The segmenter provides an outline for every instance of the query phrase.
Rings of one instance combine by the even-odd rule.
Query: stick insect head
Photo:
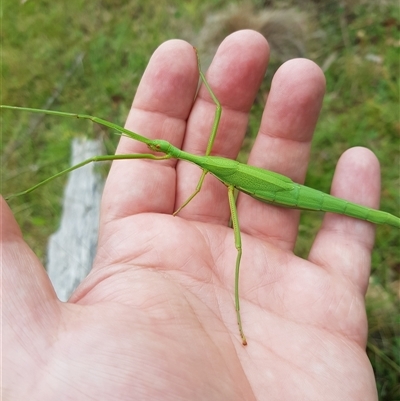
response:
[[[166,154],[170,154],[171,152],[171,148],[173,147],[169,142],[164,140],[157,139],[152,141],[148,145],[149,149],[153,151],[160,152],[162,152]]]

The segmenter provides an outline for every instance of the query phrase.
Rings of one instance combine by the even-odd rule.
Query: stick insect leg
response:
[[[245,336],[243,332],[240,310],[239,289],[239,278],[240,262],[242,254],[242,250],[241,237],[238,218],[236,205],[234,195],[234,186],[228,186],[228,196],[231,214],[232,226],[233,226],[235,242],[235,246],[237,250],[236,266],[235,271],[235,306],[237,317],[237,322],[239,327],[240,337],[241,335],[243,345],[247,345],[247,341]]]
[[[205,86],[211,97],[216,106],[215,114],[212,128],[209,140],[206,149],[205,156],[209,156],[211,152],[214,143],[218,128],[220,119],[221,118],[222,108],[220,103],[216,97],[208,83],[204,74],[201,69],[201,65],[199,56],[195,47],[194,49],[196,54],[198,66],[199,73],[201,80]],[[178,214],[200,191],[204,181],[205,177],[208,172],[207,170],[203,170],[202,174],[197,185],[195,190],[192,194],[173,214],[174,216]]]
[[[45,184],[53,180],[70,172],[86,165],[93,162],[97,162],[117,160],[126,159],[144,159],[163,160],[171,158],[169,155],[161,156],[156,156],[152,154],[126,154],[124,155],[120,154],[118,155],[107,155],[95,156],[62,171],[21,192],[11,195],[5,198],[6,200],[23,195],[27,194],[31,192]]]
[[[175,216],[192,200],[200,191],[205,177],[208,172],[207,170],[203,170],[202,174],[195,190],[189,198],[173,213],[173,216]]]
[[[0,109],[5,109],[27,111],[33,113],[69,117],[74,117],[80,119],[89,120],[98,124],[115,130],[121,134],[146,144],[151,145],[153,141],[116,124],[113,123],[94,116],[81,114],[63,112],[51,110],[46,110],[30,108],[11,106],[4,105],[0,105]]]
[[[206,78],[201,69],[200,59],[196,49],[196,55],[198,63],[198,66],[200,77],[211,97],[216,106],[214,120],[210,136],[206,150],[205,156],[209,156],[211,152],[214,143],[218,128],[221,116],[222,111],[222,107],[219,101],[213,92],[206,79]]]

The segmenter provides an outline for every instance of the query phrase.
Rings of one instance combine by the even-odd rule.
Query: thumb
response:
[[[13,337],[16,332],[29,336],[34,335],[35,327],[40,328],[42,319],[49,317],[57,302],[57,298],[52,285],[42,264],[23,239],[20,229],[10,209],[4,199],[0,195],[0,240],[2,275],[1,279],[3,305],[3,340],[6,344],[8,340],[13,343]]]

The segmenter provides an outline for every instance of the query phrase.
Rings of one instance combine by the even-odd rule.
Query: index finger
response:
[[[171,40],[161,45],[154,53],[142,78],[130,111],[125,127],[132,131],[149,138],[165,139],[180,148],[186,128],[186,121],[190,112],[196,92],[199,77],[195,51],[191,45],[181,40]],[[139,160],[119,160],[114,162],[110,171],[103,194],[102,207],[102,222],[124,217],[139,213],[149,212],[172,213],[175,202],[175,160],[157,161],[141,159]],[[117,149],[117,154],[149,153],[148,148],[143,144],[122,136]]]

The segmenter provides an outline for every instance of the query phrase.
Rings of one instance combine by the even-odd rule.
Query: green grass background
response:
[[[164,40],[179,37],[195,43],[207,16],[221,11],[233,1],[215,0],[171,1],[161,0],[94,0],[90,1],[2,0],[1,102],[5,104],[92,114],[123,125],[141,76],[152,53]],[[332,61],[326,71],[327,91],[313,146],[307,185],[328,192],[336,161],[348,147],[361,145],[373,150],[382,164],[382,196],[381,209],[400,216],[399,171],[400,162],[399,77],[400,20],[398,2],[378,0],[341,2],[327,1],[252,1],[255,7],[286,8],[295,4],[298,10],[313,13],[312,24],[307,44],[307,56],[322,66]],[[118,139],[107,130],[86,122],[7,111],[1,113],[1,152],[2,158],[1,193],[8,194],[20,191],[68,166],[71,138],[79,135],[103,138],[107,152],[113,153]],[[377,228],[377,239],[373,257],[371,284],[367,299],[367,309],[370,323],[368,353],[375,371],[380,400],[400,400],[400,322],[399,301],[400,245],[399,230],[383,226]],[[23,231],[25,238],[41,259],[45,259],[47,239],[57,228],[65,180],[60,179],[26,196],[11,200],[10,204]],[[296,253],[305,257],[322,219],[319,213],[303,213]],[[247,144],[253,138],[259,126],[263,105],[262,94],[255,104],[249,127]],[[267,92],[271,76],[277,66],[273,65],[262,88]],[[370,62],[371,54],[377,61]]]

